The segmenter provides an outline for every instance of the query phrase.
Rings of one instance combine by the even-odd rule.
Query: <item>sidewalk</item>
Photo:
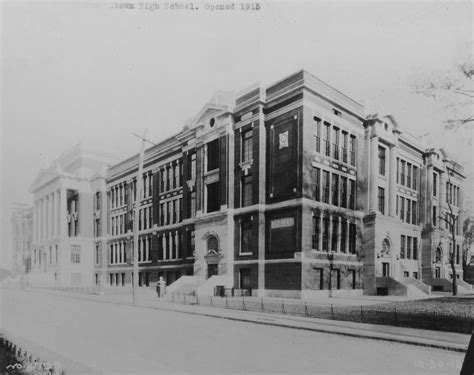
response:
[[[379,325],[341,321],[285,315],[273,313],[254,312],[197,305],[186,305],[161,301],[149,294],[140,296],[138,308],[150,308],[212,317],[281,327],[342,335],[370,339],[381,340],[461,352],[466,352],[471,335],[464,334],[383,325]],[[33,292],[59,295],[72,298],[90,300],[106,303],[110,303],[122,305],[132,305],[132,295],[107,295],[103,296],[78,294],[49,290],[42,290],[28,289],[27,292]]]

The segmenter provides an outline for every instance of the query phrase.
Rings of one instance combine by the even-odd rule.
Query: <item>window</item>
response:
[[[180,184],[180,173],[179,168],[180,170],[179,164],[177,161],[174,166],[174,188],[178,188]]]
[[[340,203],[341,207],[346,208],[347,206],[347,177],[341,177],[341,201]]]
[[[331,127],[329,123],[325,122],[324,125],[324,127],[325,125],[323,142],[324,146],[324,155],[329,156],[330,156],[330,131]]]
[[[400,172],[400,160],[397,156],[396,167],[396,183],[398,184],[400,180],[399,178]]]
[[[379,146],[378,149],[379,167],[379,174],[383,176],[385,176],[386,172],[386,149],[383,147]]]
[[[342,220],[341,222],[340,235],[340,250],[342,253],[346,253],[347,249],[346,248],[347,228],[347,222],[346,220]]]
[[[173,212],[172,219],[172,223],[176,223],[177,221],[177,200],[173,200],[172,203],[172,214]]]
[[[206,147],[207,153],[207,171],[211,171],[216,169],[219,168],[219,139],[215,139],[215,140],[208,143],[207,143]]]
[[[406,218],[405,222],[408,223],[410,223],[411,217],[411,200],[407,199],[406,200]]]
[[[378,209],[381,214],[385,214],[385,189],[380,187],[378,189]]]
[[[402,160],[401,162],[401,166],[400,183],[401,185],[405,185],[405,168],[406,162]]]
[[[415,190],[417,190],[417,186],[418,172],[418,168],[415,166],[413,166],[413,173],[412,188]]]
[[[322,201],[325,203],[329,203],[329,194],[330,182],[329,177],[330,179],[330,173],[327,171],[323,171],[323,176],[322,174],[323,179],[322,180],[323,194]]]
[[[405,200],[404,198],[400,196],[399,198],[400,200],[400,218],[403,222],[404,221],[405,215]]]
[[[342,145],[342,161],[345,163],[347,163],[348,155],[348,149],[347,151],[348,143],[348,133],[343,131],[342,132],[342,136],[343,140]]]
[[[252,205],[252,176],[253,175],[249,174],[245,176],[242,176],[242,207],[248,206]]]
[[[171,190],[172,189],[173,177],[173,170],[171,166],[167,167],[167,190]]]
[[[400,257],[401,259],[405,259],[405,245],[406,239],[405,241],[406,236],[405,235],[401,235],[400,244]]]
[[[409,272],[408,271],[404,271],[404,277],[407,278],[409,277]]]
[[[413,225],[417,225],[417,203],[416,201],[412,201],[412,219],[411,217],[412,223]]]
[[[412,165],[409,163],[407,163],[407,185],[405,185],[409,188],[411,188],[412,184],[411,178],[412,174]]]
[[[160,203],[160,224],[161,226],[165,225],[165,205],[164,203]]]
[[[414,237],[413,240],[413,259],[416,260],[418,259],[418,238]]]
[[[437,225],[437,207],[435,206],[433,206],[432,211],[432,225],[435,226]]]
[[[193,230],[191,230],[189,234],[189,249],[191,252],[191,254],[192,256],[195,250],[195,231]]]
[[[316,168],[316,172],[315,187],[315,199],[316,201],[320,201],[321,180],[321,170],[318,168]]]
[[[323,226],[322,245],[322,250],[327,252],[329,247],[329,218],[325,217],[324,219],[323,217]]]
[[[336,206],[338,206],[339,202],[339,176],[336,174],[332,174],[332,204]]]
[[[333,251],[337,251],[337,242],[339,235],[339,221],[337,217],[335,217],[334,216],[332,226],[333,224],[332,233],[331,250]]]
[[[334,159],[339,160],[339,129],[335,127],[333,129],[333,157]]]
[[[317,216],[313,216],[312,219],[312,249],[316,250],[320,250],[319,248],[320,228],[320,217],[319,215]]]
[[[251,160],[252,160],[253,146],[253,130],[251,129],[242,133],[242,162],[247,162]]]
[[[316,152],[320,153],[321,141],[321,121],[319,118],[315,117],[313,117],[314,120],[316,124],[315,135],[315,148]]]
[[[71,245],[71,263],[78,264],[80,263],[80,246],[76,245]]]
[[[406,253],[406,257],[407,259],[411,259],[411,254],[412,246],[411,248],[412,242],[412,237],[408,236],[407,235],[407,240]]]
[[[433,173],[433,196],[437,196],[437,174],[435,173]]]
[[[243,254],[253,253],[252,244],[252,221],[242,221],[241,224],[241,244],[240,253]]]
[[[418,272],[415,272],[414,270],[413,274],[413,278],[418,279]]]
[[[350,223],[349,226],[349,251],[351,254],[355,254],[356,252],[356,226],[354,223]]]
[[[458,264],[459,266],[460,262],[460,246],[458,243],[456,246],[456,264]]]
[[[220,209],[219,202],[219,182],[214,182],[216,183],[209,184],[206,186],[207,194],[207,212],[212,212],[217,211]]]
[[[355,197],[355,181],[353,180],[349,180],[349,209],[355,209]]]
[[[356,137],[352,135],[350,137],[350,164],[353,166],[355,166],[356,152]]]

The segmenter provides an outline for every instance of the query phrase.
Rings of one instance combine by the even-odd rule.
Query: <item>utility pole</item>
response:
[[[137,179],[137,189],[135,193],[136,195],[134,210],[133,229],[134,234],[133,243],[133,280],[132,285],[133,303],[134,305],[138,304],[138,283],[139,279],[138,272],[138,258],[139,228],[138,224],[139,220],[139,209],[141,198],[141,192],[143,188],[143,167],[144,159],[145,141],[154,145],[156,144],[146,138],[147,133],[147,129],[145,129],[142,136],[137,135],[136,133],[131,133],[135,136],[142,140],[141,147],[139,157],[138,174]]]

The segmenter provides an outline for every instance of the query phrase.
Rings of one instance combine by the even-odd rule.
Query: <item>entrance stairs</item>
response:
[[[394,279],[391,277],[377,277],[376,282],[377,292],[384,291],[389,295],[400,296],[406,296],[410,298],[417,299],[429,298],[430,292],[430,287],[418,280],[413,278],[406,278],[403,283]]]

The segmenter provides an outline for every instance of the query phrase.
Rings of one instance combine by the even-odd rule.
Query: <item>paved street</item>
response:
[[[80,363],[95,371],[109,373],[191,373],[335,373],[410,374],[421,373],[458,374],[464,354],[434,349],[381,341],[368,340],[294,329],[275,327],[153,309],[132,307],[32,292],[21,292],[2,289],[3,327],[9,332],[41,345],[51,351]]]

